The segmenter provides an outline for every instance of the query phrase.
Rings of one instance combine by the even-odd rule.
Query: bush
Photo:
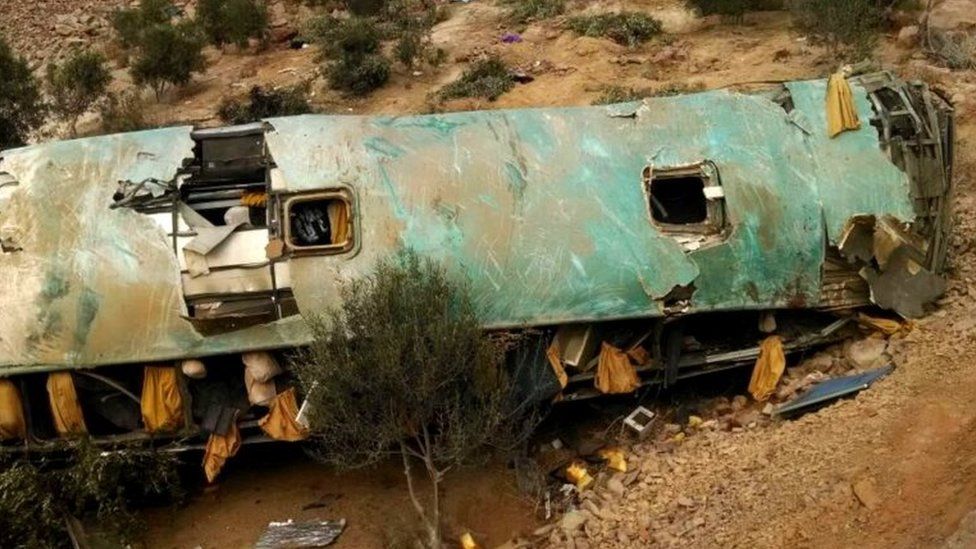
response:
[[[363,96],[381,87],[389,80],[390,72],[390,62],[381,54],[370,54],[359,56],[345,56],[338,61],[331,64],[327,70],[327,76],[331,87],[348,93],[354,96]]]
[[[257,0],[200,0],[197,8],[196,17],[199,24],[210,43],[219,46],[228,43],[234,44],[242,48],[247,46],[249,37],[264,41],[268,33],[268,12],[265,4]]]
[[[101,119],[101,133],[118,133],[136,131],[157,127],[146,115],[146,106],[138,91],[132,91],[119,94],[110,93],[103,100],[99,106],[99,112]]]
[[[619,44],[634,47],[663,32],[660,21],[646,14],[639,12],[620,12],[620,13],[577,16],[570,18],[567,24],[569,28],[578,34],[593,37],[603,37],[608,38]]]
[[[202,53],[204,42],[198,29],[194,24],[185,21],[176,24],[166,23],[153,26],[144,31],[140,40],[138,55],[130,70],[136,85],[148,85],[154,92],[158,100],[167,85],[186,85],[194,72],[202,72],[205,68],[205,60]]]
[[[476,62],[467,68],[458,80],[449,84],[440,90],[439,97],[444,100],[467,97],[480,97],[493,101],[514,87],[514,80],[508,67],[503,61],[496,57],[491,57]]]
[[[374,20],[356,17],[343,20],[330,17],[325,17],[311,24],[307,30],[321,46],[324,53],[330,60],[326,69],[326,75],[332,88],[357,96],[365,95],[382,86],[388,81],[390,74],[390,62],[380,53],[380,48],[382,35]]]
[[[388,3],[385,13],[385,17],[391,27],[389,33],[391,38],[396,38],[396,44],[394,50],[397,60],[409,69],[415,65],[418,60],[434,61],[430,64],[437,64],[439,57],[438,50],[431,44],[431,32],[434,25],[443,17],[445,12],[439,9],[436,4],[427,0],[396,0]]]
[[[685,0],[688,7],[697,11],[703,16],[718,15],[731,20],[741,21],[745,14],[749,12],[782,9],[783,7],[782,2],[778,0]]]
[[[141,43],[142,34],[146,29],[159,24],[168,23],[177,12],[170,0],[142,0],[137,8],[116,10],[110,17],[111,24],[116,33],[117,39],[124,48],[133,48]]]
[[[526,23],[551,18],[562,14],[565,10],[565,0],[506,0],[506,3],[509,7],[509,16],[511,20],[520,23]]]
[[[108,531],[113,545],[124,546],[138,537],[140,523],[130,509],[131,502],[160,497],[173,501],[183,496],[177,469],[178,462],[175,455],[135,450],[103,452],[85,441],[69,455],[66,463],[49,463],[38,466],[26,461],[16,461],[0,468],[0,547],[71,547],[66,528],[66,519],[90,517]]]
[[[101,54],[87,51],[76,51],[60,66],[48,65],[46,80],[54,111],[69,121],[71,136],[77,136],[77,119],[103,96],[112,78],[105,64],[105,59]]]
[[[0,149],[23,145],[28,134],[42,124],[45,118],[45,107],[37,81],[23,58],[15,55],[2,36],[0,36]]]
[[[843,49],[850,55],[855,57],[862,56],[870,52],[877,42],[878,34],[884,23],[884,12],[878,0],[791,0],[790,9],[798,26],[816,40],[827,45],[833,53],[838,54]]]
[[[312,112],[307,96],[308,92],[307,84],[278,90],[266,90],[258,86],[252,87],[246,101],[228,99],[222,102],[217,115],[227,124],[243,124],[259,121],[265,118],[297,115]]]
[[[644,87],[646,88],[629,88],[613,85],[605,87],[600,95],[593,103],[593,105],[602,105],[638,101],[646,98],[672,96],[696,92],[704,89],[704,84],[700,82],[690,84],[671,83],[657,88]]]
[[[483,333],[465,284],[453,282],[442,268],[409,252],[379,263],[371,277],[353,282],[343,294],[342,309],[332,311],[327,318],[313,318],[310,323],[314,341],[292,364],[306,393],[312,437],[318,458],[341,467],[364,467],[385,460],[392,450],[402,458],[411,500],[427,531],[429,546],[440,547],[439,484],[447,470],[479,457],[488,442],[497,442],[496,436],[504,435],[513,413],[503,366],[504,350]],[[431,484],[431,504],[422,503],[415,490],[413,468],[418,462]]]

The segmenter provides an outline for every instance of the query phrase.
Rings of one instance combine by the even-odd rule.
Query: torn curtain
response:
[[[53,422],[58,433],[62,436],[85,434],[87,429],[82,411],[78,399],[73,379],[70,372],[53,372],[48,375],[46,386],[49,398]]]
[[[276,396],[270,401],[268,414],[259,420],[259,426],[269,437],[275,440],[292,442],[303,440],[309,435],[307,429],[297,421],[298,407],[294,388],[290,388]]]
[[[146,431],[151,433],[175,431],[183,424],[183,402],[177,378],[177,371],[175,367],[159,366],[145,366],[141,399],[141,411],[143,421]]]
[[[0,441],[9,440],[22,440],[26,438],[26,426],[22,403],[18,389],[10,379],[0,379]]]

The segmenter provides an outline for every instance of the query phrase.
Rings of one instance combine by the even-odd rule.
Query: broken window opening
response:
[[[704,194],[704,180],[699,177],[676,177],[651,180],[650,197],[653,217],[657,222],[672,224],[692,224],[704,222],[707,218],[707,201]]]
[[[713,164],[706,162],[697,165],[666,169],[655,169],[649,166],[644,168],[643,177],[652,222],[665,232],[696,235],[720,233],[725,226],[724,199],[724,192],[719,183],[717,172]]]
[[[285,202],[285,240],[291,251],[333,254],[341,253],[351,250],[354,244],[352,203],[349,193],[345,191],[332,191],[311,195],[292,197]]]

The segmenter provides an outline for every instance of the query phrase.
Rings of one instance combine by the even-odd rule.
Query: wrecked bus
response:
[[[903,82],[887,72],[850,78],[857,128],[828,137],[825,80],[791,82],[738,91],[720,90],[606,106],[487,111],[414,116],[295,116],[218,129],[178,127],[41,144],[3,152],[0,162],[0,378],[2,448],[43,450],[80,431],[99,441],[169,440],[183,448],[201,448],[206,435],[239,429],[244,443],[275,439],[263,426],[269,403],[293,384],[281,353],[308,342],[304,317],[338,305],[343,284],[370,272],[376,261],[408,246],[469,280],[485,328],[534,342],[543,351],[522,353],[537,369],[539,384],[563,374],[563,401],[608,393],[594,381],[601,343],[630,351],[640,383],[671,384],[700,374],[753,363],[764,333],[780,333],[787,353],[841,338],[853,309],[873,304],[911,318],[942,293],[950,217],[953,122],[951,106],[923,84]]]

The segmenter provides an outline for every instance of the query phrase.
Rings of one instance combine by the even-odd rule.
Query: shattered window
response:
[[[716,233],[721,231],[725,225],[724,202],[724,191],[719,182],[717,171],[712,163],[707,162],[696,165],[665,169],[656,169],[649,166],[644,169],[643,177],[651,218],[658,227],[667,232],[684,233]]]
[[[290,198],[286,203],[286,240],[289,247],[296,251],[313,251],[321,253],[341,253],[352,249],[353,245],[351,200],[347,192],[337,191]]]

